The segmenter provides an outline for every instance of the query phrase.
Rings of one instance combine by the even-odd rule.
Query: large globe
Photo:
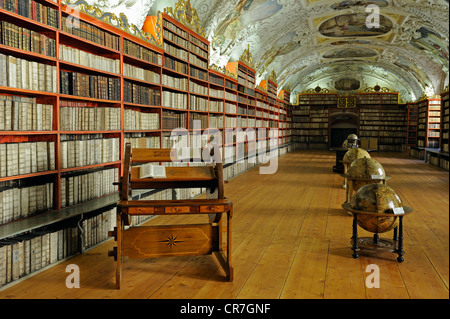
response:
[[[359,189],[352,198],[350,204],[351,208],[358,211],[369,212],[377,214],[392,214],[392,216],[377,216],[373,214],[357,214],[357,222],[359,226],[368,231],[374,233],[383,233],[391,230],[398,225],[398,218],[394,213],[394,208],[403,208],[402,202],[393,189],[386,185],[382,184],[368,184]]]
[[[372,158],[365,157],[357,159],[351,163],[347,170],[346,174],[347,178],[353,180],[353,190],[356,191],[361,187],[368,184],[373,183],[383,183],[386,178],[386,174],[384,169],[382,165],[377,161]]]
[[[365,150],[360,148],[353,148],[355,149],[351,149],[344,155],[343,162],[345,164],[351,165],[350,164],[357,159],[364,158],[364,157],[369,158],[371,158],[370,154]]]

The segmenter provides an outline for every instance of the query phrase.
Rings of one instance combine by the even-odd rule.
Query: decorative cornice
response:
[[[190,0],[180,0],[176,3],[174,8],[170,7],[164,8],[164,12],[172,17],[189,28],[196,33],[200,35],[205,38],[206,36],[205,31],[202,25],[201,21],[199,17],[196,9],[191,6]]]
[[[442,90],[441,95],[449,92],[449,85],[448,85]]]
[[[376,87],[368,87],[358,91],[357,93],[398,93],[398,92],[386,87],[380,87],[374,86]]]
[[[239,59],[239,61],[248,66],[254,69],[255,67],[254,60],[253,62],[253,57],[250,51],[250,45],[248,45],[248,47],[243,53]]]
[[[291,87],[289,82],[288,84],[286,84],[283,88],[284,91],[288,93],[291,93]]]
[[[234,79],[236,79],[238,78],[237,74],[235,74],[229,71],[224,67],[220,67],[214,64],[212,65],[210,65],[209,68],[210,69],[225,75]]]
[[[330,89],[317,87],[316,88],[312,88],[302,92],[299,94],[337,94],[337,92],[329,90]]]
[[[268,79],[269,80],[276,84],[278,84],[277,80],[277,76],[275,72],[275,70],[273,70],[269,76]]]
[[[88,15],[129,34],[139,39],[147,42],[158,47],[162,48],[162,43],[161,20],[157,24],[157,31],[156,38],[151,34],[145,32],[141,30],[135,25],[128,22],[128,19],[125,14],[121,13],[118,18],[114,13],[108,12],[104,12],[97,6],[88,4],[85,0],[76,0],[72,2],[71,0],[61,0],[61,5],[65,5],[70,7],[84,14]]]

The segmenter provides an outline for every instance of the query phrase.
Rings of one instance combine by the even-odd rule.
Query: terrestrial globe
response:
[[[398,225],[398,218],[395,214],[396,209],[402,211],[403,207],[401,200],[392,188],[384,184],[369,184],[360,188],[352,198],[350,204],[351,208],[357,211],[373,213],[375,214],[357,214],[357,224],[362,228],[373,233],[384,233],[390,231]],[[393,216],[376,216],[376,214],[387,214]]]

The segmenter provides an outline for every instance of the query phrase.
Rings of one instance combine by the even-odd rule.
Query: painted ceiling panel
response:
[[[248,45],[253,56],[258,79],[267,79],[272,72],[276,72],[279,90],[288,85],[295,92],[301,92],[319,86],[334,91],[348,93],[358,86],[362,89],[377,85],[401,92],[404,101],[417,100],[425,91],[429,94],[438,93],[448,84],[449,64],[449,0],[251,0],[190,0],[191,4],[197,11],[210,44],[210,63],[222,67],[231,61],[237,61]],[[189,0],[85,0],[90,4],[96,5],[105,12],[124,13],[130,22],[139,27],[143,25],[147,15],[154,15],[168,7],[174,7],[177,2]],[[343,85],[351,79],[355,85]]]

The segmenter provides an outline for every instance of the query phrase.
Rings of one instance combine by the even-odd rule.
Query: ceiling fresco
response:
[[[404,101],[416,101],[425,91],[428,95],[438,94],[448,85],[449,63],[449,0],[238,0],[190,0],[191,4],[197,11],[207,38],[210,42],[210,64],[223,67],[229,62],[236,61],[249,46],[252,54],[258,81],[265,79],[274,71],[276,75],[279,89],[289,86],[292,92],[299,93],[318,86],[336,92],[336,82],[345,84],[349,78],[355,85],[341,85],[337,88],[355,88],[363,89],[379,85],[401,93]],[[97,6],[105,12],[124,13],[130,22],[141,28],[147,16],[155,15],[168,7],[174,7],[177,2],[186,0],[84,0],[89,3]],[[372,26],[368,21],[377,23]]]

